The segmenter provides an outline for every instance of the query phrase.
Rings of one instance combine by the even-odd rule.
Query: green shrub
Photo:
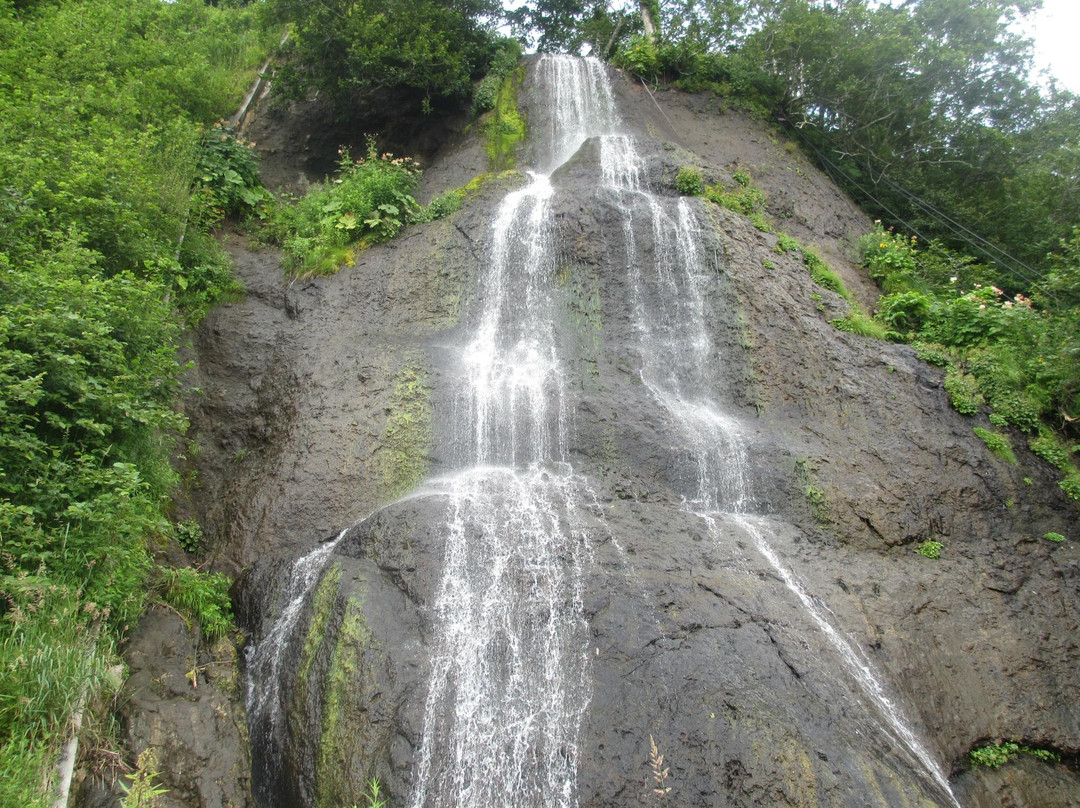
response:
[[[984,402],[976,381],[973,376],[966,374],[959,368],[951,365],[947,370],[944,384],[945,390],[951,404],[956,411],[965,415],[973,415],[978,412],[979,408]]]
[[[688,196],[700,196],[704,191],[704,182],[700,170],[692,166],[683,166],[678,169],[676,177],[676,187],[680,194]]]
[[[1030,440],[1029,446],[1033,453],[1058,469],[1064,469],[1069,463],[1069,455],[1062,443],[1052,430],[1043,425],[1039,428],[1037,436]]]
[[[419,182],[420,170],[410,158],[397,158],[390,154],[378,154],[373,139],[369,139],[367,158],[353,161],[346,150],[342,149],[338,177],[316,186],[294,204],[278,208],[270,232],[281,241],[284,250],[291,259],[292,269],[299,274],[331,274],[341,265],[352,260],[356,250],[393,238],[418,210],[413,194]]]
[[[881,320],[891,329],[897,332],[907,332],[914,333],[921,329],[928,316],[933,302],[931,297],[916,291],[907,291],[884,296],[879,299],[878,304]]]
[[[795,238],[785,233],[778,233],[777,243],[775,248],[778,253],[783,254],[789,252],[796,252],[802,249],[800,242]]]
[[[196,621],[207,638],[214,639],[228,632],[233,626],[230,601],[228,591],[231,585],[230,579],[222,574],[207,574],[191,568],[159,568],[161,578],[160,589],[162,599],[189,619]]]
[[[705,186],[703,195],[710,201],[723,207],[746,216],[761,215],[765,207],[766,200],[764,194],[752,184],[750,176],[744,172],[736,172],[733,176],[737,184],[736,188],[729,191],[720,186]]]
[[[1080,500],[1080,472],[1074,470],[1067,474],[1065,478],[1059,482],[1059,487],[1071,498],[1075,500]]]
[[[943,543],[937,541],[928,539],[920,544],[915,550],[915,552],[929,559],[939,559],[943,547]]]
[[[656,47],[651,40],[643,36],[634,36],[616,55],[612,60],[613,64],[643,79],[652,80],[659,77],[661,70]]]
[[[916,340],[910,343],[915,350],[917,358],[930,364],[942,368],[947,368],[951,365],[953,360],[948,350],[943,346],[932,343],[928,343]]]
[[[1048,532],[1044,534],[1043,538],[1052,542],[1059,543],[1065,542],[1066,538],[1063,534],[1055,532]]]
[[[239,138],[234,130],[218,121],[202,136],[197,166],[197,182],[207,190],[213,208],[219,212],[220,217],[236,217],[254,210],[262,203],[272,200],[272,195],[264,188],[259,174],[257,158],[252,149],[253,144]]]
[[[986,445],[990,451],[1011,465],[1016,465],[1017,461],[1009,440],[1008,436],[979,427],[975,427],[973,431]]]
[[[907,275],[914,272],[916,268],[915,237],[904,238],[894,233],[891,228],[887,231],[878,220],[875,224],[875,231],[859,239],[859,249],[863,265],[874,279],[880,280],[891,274]]]
[[[175,524],[175,533],[177,541],[184,550],[190,554],[196,554],[202,550],[202,540],[203,536],[201,526],[197,520],[193,519],[189,519]]]
[[[473,91],[472,108],[472,114],[476,116],[495,108],[499,92],[505,79],[516,67],[522,53],[522,46],[514,39],[501,39],[498,44],[498,50],[492,60],[487,74],[476,86]]]

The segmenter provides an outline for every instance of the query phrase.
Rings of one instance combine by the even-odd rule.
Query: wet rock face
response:
[[[162,808],[201,806],[208,808],[255,808],[250,789],[251,762],[247,752],[247,733],[236,654],[229,638],[207,648],[174,612],[158,607],[146,613],[125,655],[130,673],[121,700],[129,745],[136,755],[149,747],[155,751],[161,775],[160,784],[167,791],[160,797]]]
[[[1010,738],[1073,752],[1080,748],[1080,664],[1076,507],[1055,487],[1049,468],[1021,448],[1017,468],[998,462],[946,401],[940,372],[916,360],[910,349],[840,333],[826,322],[844,310],[840,298],[814,285],[799,261],[742,217],[698,200],[692,203],[702,229],[710,394],[737,423],[745,442],[756,523],[694,517],[682,503],[695,480],[677,432],[644,383],[636,294],[625,258],[630,252],[618,200],[596,189],[597,144],[590,140],[553,178],[553,236],[559,247],[551,281],[562,299],[557,334],[570,378],[569,461],[587,483],[588,550],[580,560],[589,702],[580,729],[576,799],[581,806],[645,806],[657,803],[648,757],[650,734],[665,757],[672,803],[689,806],[924,805],[948,802],[859,685],[851,666],[756,544],[754,529],[766,532],[770,544],[948,774],[963,768],[969,748],[985,739]],[[445,503],[437,497],[411,496],[393,504],[395,448],[387,430],[403,369],[421,367],[434,418],[427,468],[436,476],[450,469],[449,424],[456,403],[444,384],[465,336],[491,238],[490,224],[503,189],[490,186],[449,219],[408,230],[394,242],[371,249],[333,278],[286,283],[271,255],[232,245],[250,290],[248,300],[214,312],[198,334],[201,416],[193,418],[204,449],[203,524],[221,569],[248,570],[238,589],[244,621],[257,644],[280,612],[291,561],[347,528],[305,599],[281,679],[286,731],[272,740],[253,728],[256,790],[262,808],[345,805],[357,800],[367,777],[379,777],[396,805],[405,805],[413,788],[435,632],[432,604],[443,566]],[[658,94],[629,83],[617,85],[620,110],[648,156],[650,186],[670,198],[676,169],[691,156],[716,181],[743,167],[782,205],[795,236],[817,245],[860,295],[845,238],[867,224],[824,179],[740,115],[713,115],[704,99]],[[965,772],[954,781],[963,806],[1055,805],[1079,786],[1069,769],[1025,761],[1020,769]],[[644,223],[631,231],[638,254],[649,255],[660,243]],[[912,551],[931,536],[945,544],[936,562]],[[523,109],[544,103],[527,81]],[[1070,536],[1063,546],[1041,539],[1050,529]]]

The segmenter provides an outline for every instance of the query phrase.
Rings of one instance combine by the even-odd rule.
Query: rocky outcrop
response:
[[[671,802],[686,806],[921,805],[948,803],[804,606],[755,544],[758,530],[793,573],[949,775],[963,806],[1064,805],[1080,785],[1070,768],[1023,758],[999,770],[965,771],[967,751],[988,740],[1013,739],[1075,755],[1080,749],[1077,507],[1057,488],[1050,468],[1019,446],[1017,467],[1004,464],[971,432],[981,422],[950,410],[939,371],[917,360],[910,349],[840,332],[828,324],[847,304],[814,284],[799,260],[743,217],[700,201],[712,271],[704,291],[716,373],[715,397],[740,426],[751,462],[757,521],[704,522],[681,506],[687,472],[672,430],[644,387],[620,212],[595,193],[596,143],[588,144],[552,178],[560,262],[554,278],[566,302],[558,332],[573,372],[572,464],[589,482],[591,500],[581,515],[592,541],[583,572],[589,704],[581,730],[578,798],[582,807],[655,805],[648,759],[651,735],[670,769]],[[430,452],[420,460],[432,476],[446,470],[444,416],[453,409],[443,379],[489,245],[491,216],[507,185],[488,184],[449,219],[409,229],[393,242],[370,249],[332,278],[287,282],[272,252],[230,243],[248,298],[214,311],[196,334],[198,400],[193,407],[202,487],[193,495],[218,569],[244,573],[237,593],[243,620],[258,643],[279,611],[290,561],[349,527],[304,603],[281,683],[289,733],[281,747],[255,750],[257,785],[267,806],[348,805],[372,775],[385,783],[395,806],[407,800],[422,724],[433,626],[429,608],[442,566],[439,498],[402,495],[401,453],[387,427],[402,406],[402,379],[418,379],[434,415]],[[621,77],[618,102],[630,129],[653,144],[649,170],[654,189],[672,196],[677,167],[694,163],[714,182],[744,170],[767,195],[777,226],[818,249],[860,300],[872,301],[872,287],[851,264],[852,241],[869,224],[829,182],[772,132],[707,98],[657,93]],[[459,178],[485,171],[481,150],[465,141],[441,159],[459,162],[432,175]],[[945,545],[939,560],[923,558],[913,548],[930,537]],[[1041,538],[1051,529],[1070,538],[1059,546]],[[200,791],[187,805],[217,805]]]

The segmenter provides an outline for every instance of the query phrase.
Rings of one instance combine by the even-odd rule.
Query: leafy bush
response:
[[[974,377],[963,372],[959,367],[952,366],[947,370],[944,386],[951,405],[958,412],[965,415],[975,415],[984,401]]]
[[[916,291],[907,291],[884,296],[878,300],[879,316],[886,325],[895,332],[902,332],[913,333],[919,331],[925,323],[930,312],[933,300],[930,296]]]
[[[351,261],[356,250],[393,238],[419,209],[412,195],[419,183],[420,169],[410,158],[399,158],[387,153],[378,155],[373,139],[369,139],[367,158],[353,161],[346,150],[342,150],[338,177],[314,187],[294,204],[279,207],[270,226],[271,233],[279,239],[286,253],[292,260],[292,267],[298,274],[331,274],[342,264]]]
[[[204,126],[232,110],[269,49],[253,8],[214,7],[199,0],[88,0],[76,2],[6,4],[0,15],[0,341],[0,469],[0,591],[0,671],[0,805],[41,806],[56,748],[67,731],[71,707],[86,688],[96,689],[115,642],[132,626],[144,607],[150,546],[171,530],[163,514],[178,479],[169,464],[174,438],[186,425],[174,408],[179,370],[176,353],[183,325],[197,321],[213,302],[236,291],[226,256],[209,231],[219,218],[212,191],[203,186],[199,166]]]
[[[499,91],[505,79],[514,69],[522,55],[522,46],[514,39],[504,39],[499,42],[496,54],[492,59],[487,75],[477,84],[473,91],[472,114],[477,116],[495,107]]]
[[[710,201],[735,212],[748,216],[761,213],[764,209],[766,200],[764,194],[750,183],[748,174],[736,173],[735,177],[738,187],[729,191],[720,186],[707,186],[704,190],[704,196]]]
[[[212,207],[219,212],[221,217],[237,217],[255,210],[259,204],[272,200],[272,195],[263,187],[259,172],[257,158],[252,149],[253,144],[240,139],[234,130],[218,120],[202,137],[197,167],[197,181],[207,190]]]
[[[643,36],[634,36],[616,55],[612,60],[613,64],[643,79],[653,80],[661,76],[661,68],[656,47],[651,40]]]
[[[677,170],[676,181],[676,187],[680,194],[688,196],[696,196],[701,195],[704,191],[704,182],[700,170],[692,166],[682,166]]]
[[[1060,543],[1064,542],[1066,539],[1065,535],[1055,532],[1046,532],[1043,537],[1051,542]]]
[[[202,543],[203,535],[201,526],[197,520],[193,519],[189,519],[175,524],[175,533],[179,544],[187,553],[192,554],[199,553],[202,549]]]
[[[863,236],[859,241],[859,249],[863,265],[877,281],[895,273],[906,274],[914,272],[916,268],[915,247],[917,240],[914,236],[906,239],[894,233],[891,228],[887,230],[877,220],[873,233]]]
[[[228,591],[232,581],[224,574],[207,574],[191,568],[158,568],[161,576],[160,589],[162,599],[187,617],[197,622],[206,638],[214,639],[228,632],[233,626]]]

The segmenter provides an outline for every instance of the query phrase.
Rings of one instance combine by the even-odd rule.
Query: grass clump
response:
[[[1055,532],[1048,532],[1044,534],[1043,538],[1052,542],[1057,543],[1062,543],[1067,539],[1063,534]]]
[[[705,186],[703,192],[706,199],[725,208],[749,217],[757,214],[762,215],[766,206],[766,199],[763,193],[753,185],[750,175],[742,170],[732,174],[737,186],[733,189],[728,190],[719,185]]]
[[[205,636],[212,640],[223,635],[233,628],[231,605],[228,592],[232,581],[224,574],[208,574],[192,568],[160,568],[159,588],[162,600],[174,608],[185,618],[196,622]]]
[[[975,427],[973,431],[986,445],[990,450],[994,454],[1011,465],[1016,465],[1017,461],[1010,442],[1007,436],[996,432],[979,427]]]

